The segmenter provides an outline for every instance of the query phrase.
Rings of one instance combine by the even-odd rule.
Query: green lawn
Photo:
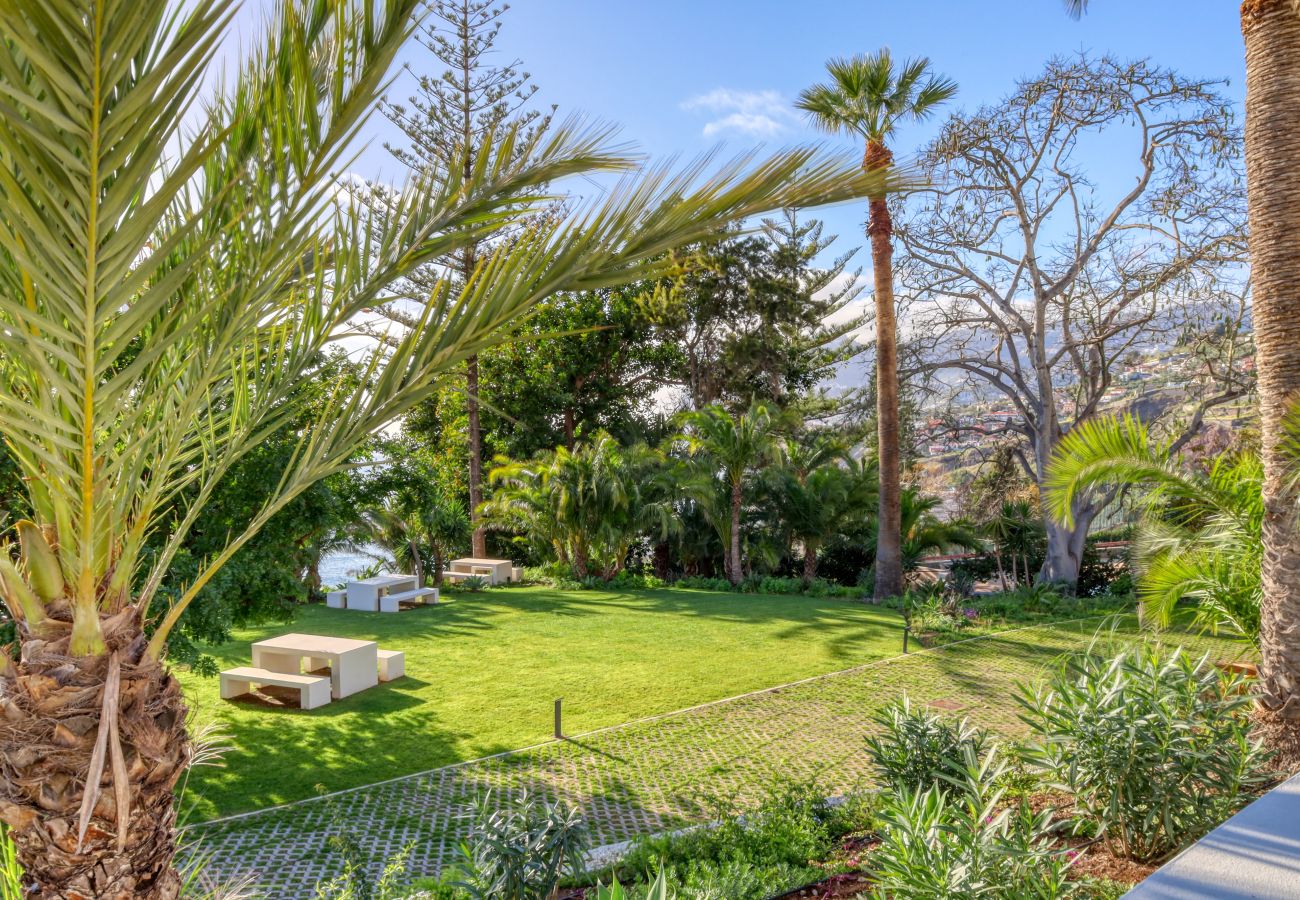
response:
[[[181,672],[181,680],[199,723],[221,722],[228,747],[222,767],[200,767],[191,774],[186,800],[194,821],[309,797],[322,785],[327,791],[347,788],[544,741],[552,735],[552,700],[564,697],[566,731],[575,734],[848,667],[901,652],[901,617],[895,612],[841,599],[726,594],[680,590],[564,593],[545,588],[522,587],[459,595],[441,604],[396,615],[339,611],[317,606],[303,608],[294,624],[245,629],[212,653],[222,668],[249,664],[251,641],[292,631],[377,640],[382,648],[405,650],[407,677],[308,712],[219,700],[217,679]]]

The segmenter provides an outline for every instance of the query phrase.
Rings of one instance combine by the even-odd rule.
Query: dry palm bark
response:
[[[901,445],[896,315],[894,292],[892,221],[885,196],[869,198],[868,234],[871,242],[876,323],[876,383],[879,473],[879,521],[875,563],[875,598],[899,596],[903,591],[903,571],[901,553]],[[867,141],[863,168],[869,172],[886,170],[893,164],[893,155],[881,141]]]
[[[164,667],[145,654],[146,639],[134,606],[102,619],[106,652],[98,656],[70,656],[67,649],[72,626],[54,606],[42,639],[32,636],[22,641],[22,659],[5,673],[0,708],[0,817],[7,823],[31,884],[42,886],[31,896],[43,898],[171,898],[179,896],[180,880],[172,864],[175,847],[174,789],[190,760],[191,746],[185,727],[186,711],[178,682]]]
[[[1287,488],[1288,459],[1283,450],[1285,415],[1300,396],[1300,5],[1293,0],[1247,0],[1242,8],[1247,70],[1246,156],[1252,269],[1255,286],[1254,313],[1263,439],[1265,521],[1261,629],[1262,679],[1267,705],[1285,719],[1300,720],[1300,535],[1296,515],[1296,496]]]

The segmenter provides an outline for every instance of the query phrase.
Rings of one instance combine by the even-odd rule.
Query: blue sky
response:
[[[561,113],[577,112],[622,126],[622,134],[656,157],[673,154],[693,156],[721,144],[729,151],[822,139],[850,147],[850,143],[814,133],[790,107],[800,89],[821,79],[826,58],[889,47],[900,56],[924,55],[961,86],[955,107],[970,109],[1008,94],[1016,79],[1036,74],[1050,55],[1088,50],[1130,58],[1146,56],[1191,76],[1231,79],[1224,93],[1239,103],[1244,93],[1244,70],[1237,4],[1231,0],[1097,0],[1081,22],[1068,18],[1059,0],[809,0],[800,4],[775,0],[513,0],[500,40],[501,57],[519,57],[541,89],[538,99],[559,105]],[[397,167],[379,143],[391,135],[386,122],[375,120],[376,140],[354,167],[364,176],[398,176]],[[840,207],[820,214],[844,243],[859,243],[861,211]],[[938,121],[905,128],[896,142],[900,155],[925,143]],[[428,66],[427,57],[411,51],[402,60],[413,67]],[[400,80],[392,92],[400,97],[409,92],[410,80]]]

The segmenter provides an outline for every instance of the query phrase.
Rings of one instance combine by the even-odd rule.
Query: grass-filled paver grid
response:
[[[327,846],[330,835],[346,831],[361,845],[377,875],[387,858],[409,846],[408,875],[437,875],[451,863],[469,827],[469,807],[485,791],[512,792],[528,787],[579,806],[590,824],[595,845],[607,844],[712,818],[719,806],[755,802],[777,781],[815,781],[828,794],[864,787],[870,772],[863,744],[874,710],[905,694],[917,703],[934,703],[1007,737],[1022,735],[1025,726],[1017,718],[1016,686],[1042,677],[1066,653],[1084,646],[1100,627],[1097,620],[1025,628],[883,660],[833,674],[497,756],[454,765],[330,796],[196,826],[187,832],[210,877],[225,881],[252,874],[268,900],[310,897],[316,884],[339,872],[340,860]],[[1225,660],[1243,656],[1242,644],[1203,636],[1168,634],[1156,639]],[[1131,622],[1120,639],[1134,637]]]

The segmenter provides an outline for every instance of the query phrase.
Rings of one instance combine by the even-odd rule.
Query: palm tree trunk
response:
[[[1285,488],[1288,462],[1282,450],[1284,416],[1300,396],[1300,227],[1300,17],[1291,0],[1246,0],[1242,8],[1247,77],[1245,144],[1254,306],[1264,469],[1263,592],[1260,633],[1262,686],[1265,703],[1284,719],[1300,720],[1300,532],[1297,526],[1295,497]]]
[[[178,683],[163,666],[144,657],[146,641],[134,608],[101,620],[110,656],[68,657],[66,638],[45,642],[23,638],[23,659],[1,677],[4,729],[0,731],[0,754],[5,773],[0,785],[0,818],[8,825],[31,897],[171,900],[179,896],[181,883],[173,865],[176,846],[174,788],[190,762],[191,745],[185,726],[186,710]],[[79,812],[101,729],[107,729],[98,784],[101,789],[81,845],[78,849]],[[118,831],[118,804],[127,803],[124,834]]]
[[[1008,588],[1006,574],[1003,568],[1001,550],[995,547],[995,558],[999,582],[1001,590],[1005,592]]]
[[[806,585],[810,583],[816,578],[818,562],[818,552],[816,544],[805,540],[803,567],[803,579]]]
[[[738,585],[744,579],[741,552],[741,513],[743,498],[743,487],[740,481],[732,483],[731,492],[731,503],[730,544],[728,556],[728,576],[733,584]]]
[[[876,321],[876,380],[879,480],[879,499],[874,596],[878,601],[903,594],[903,577],[901,545],[901,460],[895,307],[893,287],[892,252],[892,222],[885,196],[870,197],[868,229],[871,244]],[[892,154],[881,142],[869,141],[862,166],[869,171],[883,170],[892,164]]]

